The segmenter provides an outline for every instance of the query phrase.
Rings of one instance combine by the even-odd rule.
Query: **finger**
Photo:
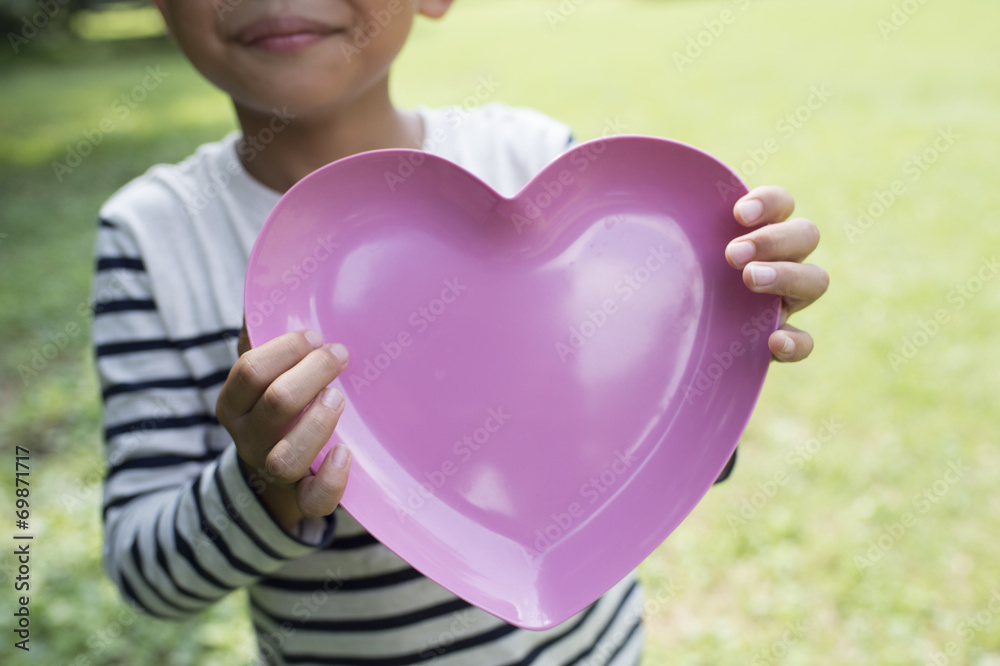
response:
[[[316,331],[301,331],[285,334],[241,355],[233,366],[220,392],[217,402],[217,414],[221,420],[240,418],[251,410],[275,379],[299,362],[308,354],[322,345],[322,337]]]
[[[742,268],[752,260],[763,261],[792,261],[801,262],[817,247],[820,237],[819,230],[813,222],[804,218],[795,218],[785,222],[768,225],[755,230],[730,242],[726,249],[727,261],[735,268]]]
[[[752,226],[784,221],[793,213],[795,205],[793,198],[785,189],[775,186],[763,186],[754,189],[737,201],[734,207],[734,215],[738,222],[746,226]]]
[[[239,335],[237,349],[239,357],[241,356],[252,348],[250,342],[246,326],[245,317]]]
[[[814,346],[814,341],[810,334],[788,324],[784,324],[769,336],[768,345],[775,359],[782,362],[794,362],[803,360],[810,355]]]
[[[319,517],[331,514],[340,502],[346,488],[351,460],[351,453],[344,445],[337,445],[327,455],[316,475],[311,475],[301,480],[297,487],[297,498],[299,509],[305,517]]]
[[[323,447],[329,440],[344,409],[344,399],[340,391],[333,388],[325,388],[306,410],[292,428],[270,450],[265,452],[264,460],[256,465],[264,471],[269,478],[287,484],[294,484],[305,476],[310,466]]]
[[[273,444],[278,440],[293,421],[321,391],[333,381],[347,365],[349,355],[343,344],[333,343],[324,346],[310,353],[299,362],[277,377],[267,387],[247,415],[246,424],[248,431],[256,433],[259,439]]]
[[[823,268],[815,265],[790,262],[751,262],[743,271],[743,281],[753,292],[779,295],[783,296],[789,313],[802,309],[820,297],[829,287],[829,276]]]

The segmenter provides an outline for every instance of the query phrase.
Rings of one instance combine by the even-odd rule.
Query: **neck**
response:
[[[423,134],[420,120],[415,114],[398,111],[390,102],[387,79],[358,99],[329,111],[309,114],[265,113],[236,104],[237,117],[244,133],[239,153],[242,164],[254,178],[276,191],[284,192],[309,173],[336,160],[365,151],[389,148],[420,148]]]

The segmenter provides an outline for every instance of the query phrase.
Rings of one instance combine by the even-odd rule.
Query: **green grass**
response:
[[[971,0],[929,1],[899,30],[883,40],[877,22],[892,15],[893,1],[832,3],[753,0],[749,2],[588,1],[553,30],[545,17],[554,2],[462,0],[443,23],[421,23],[396,68],[394,84],[400,104],[460,103],[486,74],[501,82],[493,100],[535,106],[572,124],[581,139],[598,135],[610,119],[632,132],[662,135],[694,143],[736,166],[772,137],[780,148],[747,179],[752,184],[779,183],[796,195],[800,213],[816,220],[825,236],[814,259],[830,271],[833,285],[820,303],[792,320],[816,336],[817,351],[801,366],[774,366],[742,444],[740,462],[732,479],[712,491],[681,527],[641,568],[652,595],[671,580],[677,591],[647,617],[650,635],[645,664],[922,664],[953,641],[949,664],[1000,665],[1000,615],[987,610],[992,593],[1000,591],[1000,507],[996,396],[1000,393],[995,331],[1000,327],[1000,278],[987,281],[960,309],[948,292],[969,279],[1000,245],[995,155],[1000,139],[1000,49],[994,35],[1000,7]],[[102,472],[98,400],[84,332],[38,374],[23,382],[16,369],[68,324],[86,325],[76,308],[87,299],[96,209],[115,189],[156,161],[175,161],[233,126],[229,106],[174,51],[143,48],[119,57],[53,65],[28,61],[0,73],[0,333],[3,339],[0,434],[6,456],[15,444],[31,447],[34,542],[32,577],[33,663],[69,663],[82,654],[101,664],[241,664],[251,639],[241,597],[230,599],[189,624],[174,625],[138,618],[127,627],[127,640],[109,638],[123,607],[100,569],[99,476]],[[77,168],[58,182],[50,162],[65,159],[66,147],[113,113],[111,104],[157,65],[170,74]],[[673,56],[727,7],[736,19],[682,72]],[[862,235],[851,238],[844,228],[898,178],[906,190]],[[940,310],[950,318],[911,359],[894,369],[888,357]],[[906,160],[932,146],[937,130],[950,127],[960,136],[916,181],[905,169]],[[790,135],[776,125],[824,84],[833,95]],[[873,542],[908,513],[914,518],[870,567],[858,568]],[[11,657],[10,613],[0,618],[0,661]],[[0,555],[6,609],[13,561]],[[969,466],[960,479],[944,482],[951,461]],[[937,482],[940,499],[926,504],[916,496]],[[787,474],[768,499],[761,489],[779,472]],[[9,472],[0,483],[4,508],[12,496]],[[831,418],[837,433],[820,441]]]

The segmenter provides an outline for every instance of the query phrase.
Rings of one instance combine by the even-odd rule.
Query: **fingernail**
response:
[[[747,224],[751,224],[759,219],[763,212],[763,203],[756,199],[749,199],[739,203],[738,208],[742,221]]]
[[[343,395],[337,389],[331,388],[327,388],[323,392],[320,398],[325,405],[335,410],[340,408],[343,405],[344,401]]]
[[[753,259],[755,252],[755,247],[750,241],[737,241],[730,244],[729,249],[729,255],[733,262],[739,266],[743,266]]]
[[[766,265],[755,264],[750,266],[751,279],[756,287],[763,287],[772,284],[775,280],[777,275],[775,269]]]
[[[782,355],[788,355],[792,353],[795,349],[795,345],[794,341],[790,336],[786,335],[785,340],[782,346],[781,351]]]
[[[344,445],[336,445],[333,451],[333,456],[332,460],[335,467],[343,469],[346,468],[350,458],[350,452]]]
[[[320,333],[314,330],[306,330],[302,332],[304,336],[312,345],[314,349],[319,348],[323,343],[323,339]]]
[[[342,365],[346,365],[348,361],[348,352],[344,345],[337,343],[332,343],[328,348],[331,354],[333,354]]]

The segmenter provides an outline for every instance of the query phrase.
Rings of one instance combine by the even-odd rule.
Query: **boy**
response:
[[[248,587],[262,657],[267,663],[408,664],[434,659],[439,664],[636,664],[640,655],[642,598],[633,573],[577,617],[543,633],[520,630],[466,604],[413,570],[337,508],[350,468],[350,452],[341,446],[329,453],[315,476],[308,466],[332,433],[343,408],[343,396],[328,386],[348,364],[347,349],[313,331],[292,332],[250,351],[243,328],[242,289],[248,254],[258,230],[283,191],[316,168],[351,154],[380,148],[419,147],[457,162],[508,196],[571,143],[567,127],[534,111],[490,105],[457,120],[446,110],[399,111],[388,97],[388,73],[417,13],[439,19],[452,0],[244,0],[221,5],[211,0],[156,0],[176,41],[197,69],[232,98],[242,131],[203,147],[178,166],[157,166],[116,193],[101,210],[94,293],[107,292],[115,270],[115,297],[96,306],[94,336],[104,400],[109,469],[105,489],[105,565],[124,595],[154,615],[175,618],[193,614],[238,587]],[[794,203],[784,189],[756,188],[738,203],[734,214],[745,226],[766,225],[729,244],[726,257],[752,291],[783,295],[786,315],[813,302],[827,287],[824,270],[800,263],[817,245],[818,231],[808,219],[789,220]],[[809,335],[785,324],[768,341],[776,359],[801,361],[813,348]]]

